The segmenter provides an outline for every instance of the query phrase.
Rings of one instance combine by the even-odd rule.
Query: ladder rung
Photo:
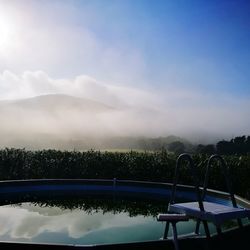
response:
[[[157,219],[157,221],[167,221],[171,222],[172,220],[172,222],[176,221],[174,222],[183,221],[188,221],[189,219],[189,217],[185,214],[174,214],[168,213],[170,214],[158,214]]]

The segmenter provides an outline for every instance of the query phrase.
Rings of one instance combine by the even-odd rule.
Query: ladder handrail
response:
[[[214,161],[216,160],[220,162],[221,163],[222,173],[223,174],[225,179],[228,192],[230,196],[233,207],[237,207],[236,199],[235,199],[233,190],[231,184],[229,176],[228,169],[227,165],[225,161],[220,155],[215,154],[211,156],[208,161],[207,164],[206,170],[204,183],[203,188],[202,199],[203,201],[206,195],[208,185],[209,175],[210,169],[213,162]]]
[[[237,208],[237,204],[233,191],[230,180],[229,176],[228,169],[227,165],[224,159],[220,155],[216,154],[213,155],[209,157],[206,168],[205,177],[203,187],[202,197],[202,201],[204,201],[206,195],[208,184],[209,177],[209,173],[212,163],[216,160],[220,162],[221,164],[221,169],[225,179],[227,188],[228,190],[233,207]],[[200,225],[200,220],[197,220],[196,228],[195,232],[198,233]],[[237,219],[237,220],[239,227],[242,227],[242,223],[240,219]],[[220,235],[221,231],[221,228],[217,226],[217,231]]]
[[[185,160],[189,162],[189,166],[191,170],[191,172],[194,178],[195,183],[194,184],[195,192],[196,190],[197,199],[199,206],[200,211],[204,212],[205,211],[202,199],[202,196],[200,192],[199,184],[199,180],[195,166],[192,158],[189,154],[185,153],[183,154],[181,154],[177,159],[176,164],[174,177],[172,189],[172,193],[171,198],[169,204],[174,204],[175,202],[176,187],[178,182],[179,176],[179,170],[182,160]],[[204,226],[205,231],[207,238],[210,238],[210,234],[207,221],[202,221]],[[169,222],[167,222],[166,225],[164,234],[164,238],[167,238],[169,227]]]
[[[179,171],[182,160],[185,160],[189,162],[189,167],[191,168],[191,172],[194,178],[195,184],[194,182],[194,187],[196,192],[197,198],[198,204],[199,202],[199,207],[201,211],[204,211],[204,207],[201,194],[200,191],[199,184],[199,180],[195,166],[191,156],[189,154],[185,153],[183,154],[182,154],[177,158],[175,170],[174,179],[172,189],[172,193],[170,201],[170,204],[173,204],[175,201],[176,187],[178,182],[179,176]]]

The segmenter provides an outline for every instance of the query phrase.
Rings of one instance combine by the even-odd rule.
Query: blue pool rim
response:
[[[64,193],[80,192],[81,194],[94,195],[109,195],[141,197],[147,197],[150,199],[165,199],[168,201],[171,193],[172,183],[163,183],[139,181],[111,179],[35,179],[30,180],[14,180],[0,181],[0,200],[2,201],[9,197],[13,197],[25,194],[30,194],[34,193],[42,196],[48,194],[48,192]],[[111,249],[111,245],[106,244],[102,246],[90,245],[85,246],[73,245],[61,245],[53,244],[55,245],[41,244],[29,244],[14,242],[0,242],[0,247],[3,246],[10,245],[14,249],[23,249],[21,248],[29,249],[26,247],[36,246],[40,249],[46,249],[46,246],[55,249],[69,249],[77,247],[77,249],[92,249],[96,247],[99,249]],[[230,199],[229,194],[221,191],[208,189],[206,200],[216,202],[222,204],[230,204]],[[181,199],[196,200],[196,195],[192,186],[184,185],[178,185],[177,190],[176,197]],[[127,246],[129,247],[142,245],[147,246],[153,245],[160,246],[170,241],[167,240],[158,240],[158,241],[127,243],[112,244],[112,247],[117,246]],[[237,195],[235,195],[236,200],[238,205],[243,207],[250,208],[250,202]]]
[[[152,199],[167,199],[170,197],[172,185],[171,183],[165,183],[141,181],[111,179],[31,179],[29,180],[12,180],[0,181],[0,199],[6,196],[11,195],[36,192],[34,193],[45,193],[51,191],[66,192],[79,191],[88,194],[103,194],[112,195],[114,194],[123,196],[124,195],[144,195]],[[219,191],[218,190],[208,189],[206,200],[224,204],[230,203],[230,197],[228,193]],[[186,185],[178,185],[177,190],[176,197],[191,200],[196,200],[196,195],[192,186]],[[238,205],[243,207],[250,208],[250,201],[247,200],[237,195],[235,195],[236,200]]]

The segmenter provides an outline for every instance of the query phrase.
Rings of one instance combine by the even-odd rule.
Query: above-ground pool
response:
[[[115,180],[45,180],[11,181],[0,182],[0,242],[8,246],[18,243],[20,247],[35,244],[47,244],[64,247],[82,246],[83,248],[113,246],[117,244],[121,247],[130,244],[159,244],[164,232],[165,224],[156,220],[157,214],[166,212],[171,191],[171,184],[127,181]],[[195,195],[191,187],[180,186],[177,195],[179,201],[195,200]],[[177,226],[179,235],[193,233],[196,223],[191,219],[189,222],[179,222]],[[210,191],[207,200],[227,205],[229,201],[225,193]],[[233,221],[224,225],[225,230],[234,228],[237,224]],[[248,206],[247,201],[237,198],[241,206]],[[215,232],[214,226],[209,224],[211,233]]]

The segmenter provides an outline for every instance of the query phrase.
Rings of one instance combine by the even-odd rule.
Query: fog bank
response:
[[[230,96],[220,95],[211,95],[194,90],[185,90],[172,87],[171,89],[140,89],[104,83],[85,75],[78,76],[73,79],[53,79],[44,72],[40,71],[34,72],[25,72],[21,75],[17,75],[9,71],[5,71],[0,76],[0,114],[1,120],[0,125],[1,147],[12,146],[36,148],[47,147],[58,147],[56,141],[63,144],[72,141],[85,141],[86,145],[96,145],[105,138],[121,137],[156,137],[174,135],[183,137],[194,143],[210,143],[223,138],[227,139],[242,134],[250,134],[250,101],[246,99],[239,100]]]

